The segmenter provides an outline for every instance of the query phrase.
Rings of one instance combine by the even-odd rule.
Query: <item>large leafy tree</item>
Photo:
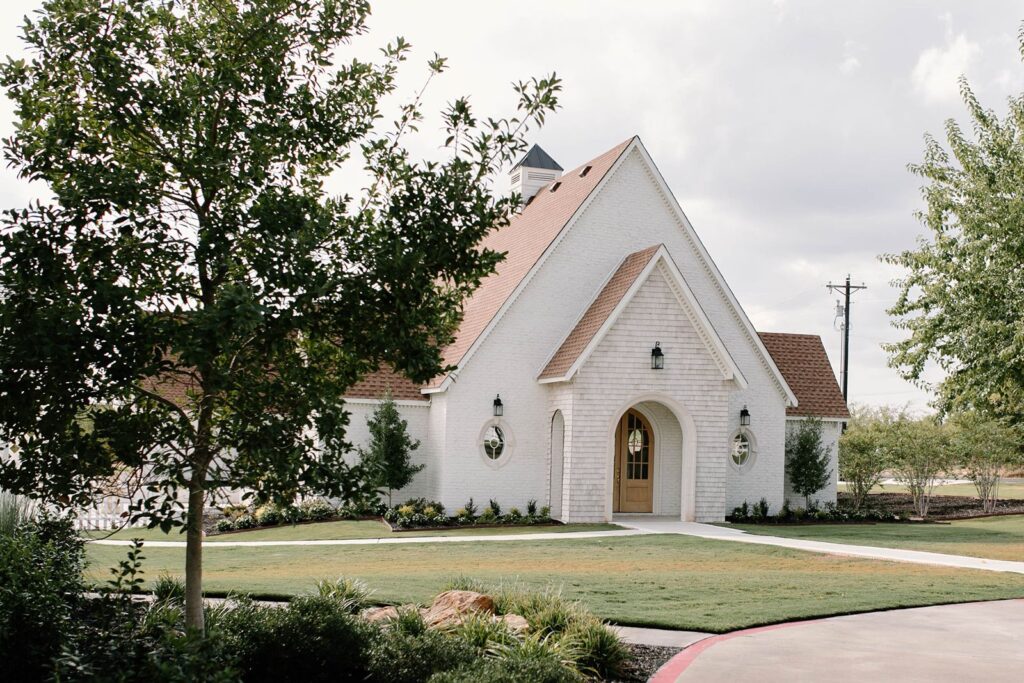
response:
[[[505,223],[514,198],[494,199],[487,179],[524,148],[523,133],[555,107],[559,83],[554,77],[517,84],[518,112],[509,119],[477,118],[464,98],[442,112],[446,153],[440,162],[414,162],[401,137],[423,120],[418,96],[400,110],[393,127],[381,125],[380,100],[394,91],[397,70],[409,50],[402,39],[387,46],[378,62],[341,59],[340,47],[366,30],[369,5],[358,0],[51,0],[23,27],[30,58],[6,62],[0,76],[16,106],[17,130],[5,145],[7,159],[25,179],[46,183],[52,198],[6,215],[0,242],[0,438],[18,454],[0,461],[0,486],[66,505],[86,504],[105,491],[111,479],[136,481],[134,516],[165,527],[183,523],[186,530],[186,615],[189,626],[201,629],[201,517],[209,496],[227,487],[249,489],[258,501],[290,502],[301,491],[351,497],[364,477],[346,462],[344,391],[364,373],[385,362],[419,382],[441,371],[441,349],[454,336],[462,299],[494,268],[501,255],[477,247],[483,235]],[[330,196],[323,180],[351,156],[366,169],[367,187],[349,196]],[[445,68],[439,57],[429,63],[430,77]]]
[[[1001,117],[981,105],[965,79],[960,86],[972,125],[968,133],[952,119],[945,124],[948,150],[937,140],[927,135],[924,160],[910,169],[928,181],[923,190],[926,207],[919,215],[929,233],[914,249],[884,256],[883,260],[906,268],[906,276],[899,280],[900,298],[890,310],[895,326],[910,333],[904,340],[888,346],[892,363],[907,378],[919,382],[928,363],[935,362],[946,374],[938,388],[940,407],[945,410],[974,409],[1024,425],[1024,264],[1024,95],[1009,99],[1007,116]],[[1024,31],[1020,48],[1024,57]]]

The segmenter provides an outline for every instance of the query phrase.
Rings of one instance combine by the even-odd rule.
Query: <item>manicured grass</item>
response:
[[[620,530],[624,527],[613,524],[579,524],[493,527],[489,528],[467,528],[393,532],[381,521],[364,520],[360,521],[338,521],[310,524],[286,525],[208,536],[205,543],[233,541],[337,540],[375,538],[396,538],[418,536],[479,535],[497,535],[535,533],[565,533],[570,532]],[[135,538],[164,541],[184,541],[185,537],[179,527],[166,534],[158,529],[123,529],[112,534],[106,531],[91,531],[86,534],[91,538],[106,538],[124,540]]]
[[[949,484],[935,487],[934,495],[957,496],[977,498],[977,492],[973,484]],[[999,485],[998,494],[999,499],[1024,499],[1024,484],[1016,483],[1004,483]],[[875,486],[870,493],[908,493],[907,488],[899,484],[886,484],[882,486]],[[839,484],[839,491],[847,491],[846,484]]]
[[[1024,515],[1010,515],[953,521],[949,523],[913,524],[839,525],[732,525],[738,528],[757,534],[862,545],[899,548],[1005,560],[1024,561]]]
[[[555,586],[568,597],[582,600],[600,617],[621,623],[720,632],[761,624],[843,613],[963,601],[1024,597],[1024,575],[949,569],[816,554],[780,548],[715,541],[675,535],[648,535],[613,538],[485,543],[229,548],[208,547],[204,555],[205,589],[212,591],[241,591],[265,594],[296,594],[310,591],[317,579],[347,576],[365,579],[381,602],[424,602],[437,593],[451,576],[464,575],[488,583],[515,582],[538,588]],[[181,576],[184,552],[177,548],[144,548],[146,577],[151,580],[163,573]],[[107,569],[125,556],[126,547],[89,545],[90,573],[99,582],[109,577]]]

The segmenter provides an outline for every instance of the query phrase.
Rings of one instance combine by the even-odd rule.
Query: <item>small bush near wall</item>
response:
[[[388,509],[384,514],[384,518],[393,529],[401,530],[446,527],[505,525],[524,525],[551,524],[550,509],[546,506],[538,509],[536,500],[528,501],[525,514],[516,507],[509,508],[507,513],[502,514],[500,504],[492,499],[487,507],[477,516],[477,506],[472,498],[452,515],[447,515],[443,505],[438,502],[419,498],[412,499]]]

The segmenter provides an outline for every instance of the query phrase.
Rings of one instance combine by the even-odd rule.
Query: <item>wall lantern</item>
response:
[[[495,417],[499,417],[503,416],[503,404],[499,393],[493,401],[493,414]]]
[[[651,351],[651,369],[659,370],[664,368],[664,355],[660,346],[660,342],[656,342]]]
[[[740,412],[740,426],[750,426],[750,413],[745,405]]]

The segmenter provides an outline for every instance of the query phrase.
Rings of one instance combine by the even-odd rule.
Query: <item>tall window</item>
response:
[[[646,424],[631,412],[627,419],[627,437],[626,448],[627,452],[626,473],[627,478],[633,480],[646,480],[649,476],[650,444],[650,436]]]

